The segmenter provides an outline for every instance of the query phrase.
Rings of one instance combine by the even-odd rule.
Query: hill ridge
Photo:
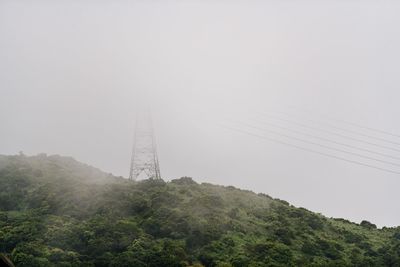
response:
[[[195,182],[191,177],[184,177],[166,182],[162,180],[146,180],[134,182],[106,173],[70,158],[40,154],[36,156],[0,156],[0,183],[2,187],[0,194],[0,251],[10,256],[17,266],[233,266],[400,266],[400,227],[377,229],[375,225],[366,221],[359,224],[343,219],[331,219],[303,208],[297,208],[282,200],[273,198],[269,195],[231,187]]]

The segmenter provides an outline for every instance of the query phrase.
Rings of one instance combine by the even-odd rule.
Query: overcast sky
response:
[[[21,151],[29,155],[40,153],[67,155],[116,175],[128,176],[136,107],[147,99],[152,107],[162,177],[167,180],[189,175],[198,181],[234,186],[266,193],[328,216],[347,218],[356,222],[367,219],[381,226],[400,225],[400,175],[386,171],[400,172],[400,138],[393,135],[400,134],[400,65],[400,1],[357,0],[307,1],[290,0],[260,1],[42,1],[0,0],[0,154],[15,154]],[[375,129],[362,128],[349,122]]]

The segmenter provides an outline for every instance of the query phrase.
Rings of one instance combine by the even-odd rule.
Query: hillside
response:
[[[304,209],[294,207],[284,201],[266,195],[238,189],[230,186],[226,187],[204,183],[200,184],[186,177],[168,182],[152,180],[133,182],[104,173],[97,169],[78,162],[71,158],[41,154],[37,156],[0,156],[0,252],[9,256],[16,266],[178,266],[365,266],[400,266],[400,227],[378,229],[371,223],[364,221],[359,225],[343,219],[331,219]]]

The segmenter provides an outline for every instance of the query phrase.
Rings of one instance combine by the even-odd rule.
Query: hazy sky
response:
[[[257,137],[246,133],[256,134],[342,158],[400,172],[400,138],[330,119],[335,118],[400,135],[400,65],[400,1],[356,0],[316,1],[282,0],[268,1],[42,1],[0,0],[0,154],[16,154],[20,150],[29,155],[40,153],[67,155],[117,175],[128,176],[136,106],[147,99],[151,102],[162,176],[167,180],[189,175],[198,181],[229,185],[266,193],[328,216],[342,217],[357,221],[367,219],[381,226],[400,225],[400,175],[359,165]],[[246,131],[245,133],[229,130],[225,126]],[[343,146],[337,143],[345,143],[353,148]],[[330,124],[316,124],[316,120]]]

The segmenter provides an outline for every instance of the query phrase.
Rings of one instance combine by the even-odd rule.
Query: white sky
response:
[[[400,138],[362,129],[327,119],[332,117],[399,134],[400,63],[400,2],[355,0],[301,1],[287,0],[261,1],[41,1],[1,0],[0,9],[0,154],[15,154],[21,150],[28,154],[41,153],[68,155],[117,175],[128,175],[136,106],[147,98],[151,102],[157,138],[162,176],[167,180],[189,175],[198,181],[235,186],[269,194],[328,216],[348,218],[354,221],[369,220],[381,226],[400,225],[400,176],[308,152],[222,128],[221,124],[237,125],[239,120],[262,127],[261,121],[277,122],[282,126],[387,154],[393,158],[382,157],[358,151],[362,154],[399,164],[400,151]],[[385,149],[303,128],[278,118],[284,118],[304,123],[317,119],[392,142],[381,141],[341,131],[358,139],[388,146],[394,149]],[[400,171],[400,167],[316,147],[320,151],[388,169]],[[283,111],[292,117],[276,113],[272,116],[259,115],[271,111]],[[308,148],[316,148],[309,144],[288,140]],[[292,132],[279,131],[301,138]]]

